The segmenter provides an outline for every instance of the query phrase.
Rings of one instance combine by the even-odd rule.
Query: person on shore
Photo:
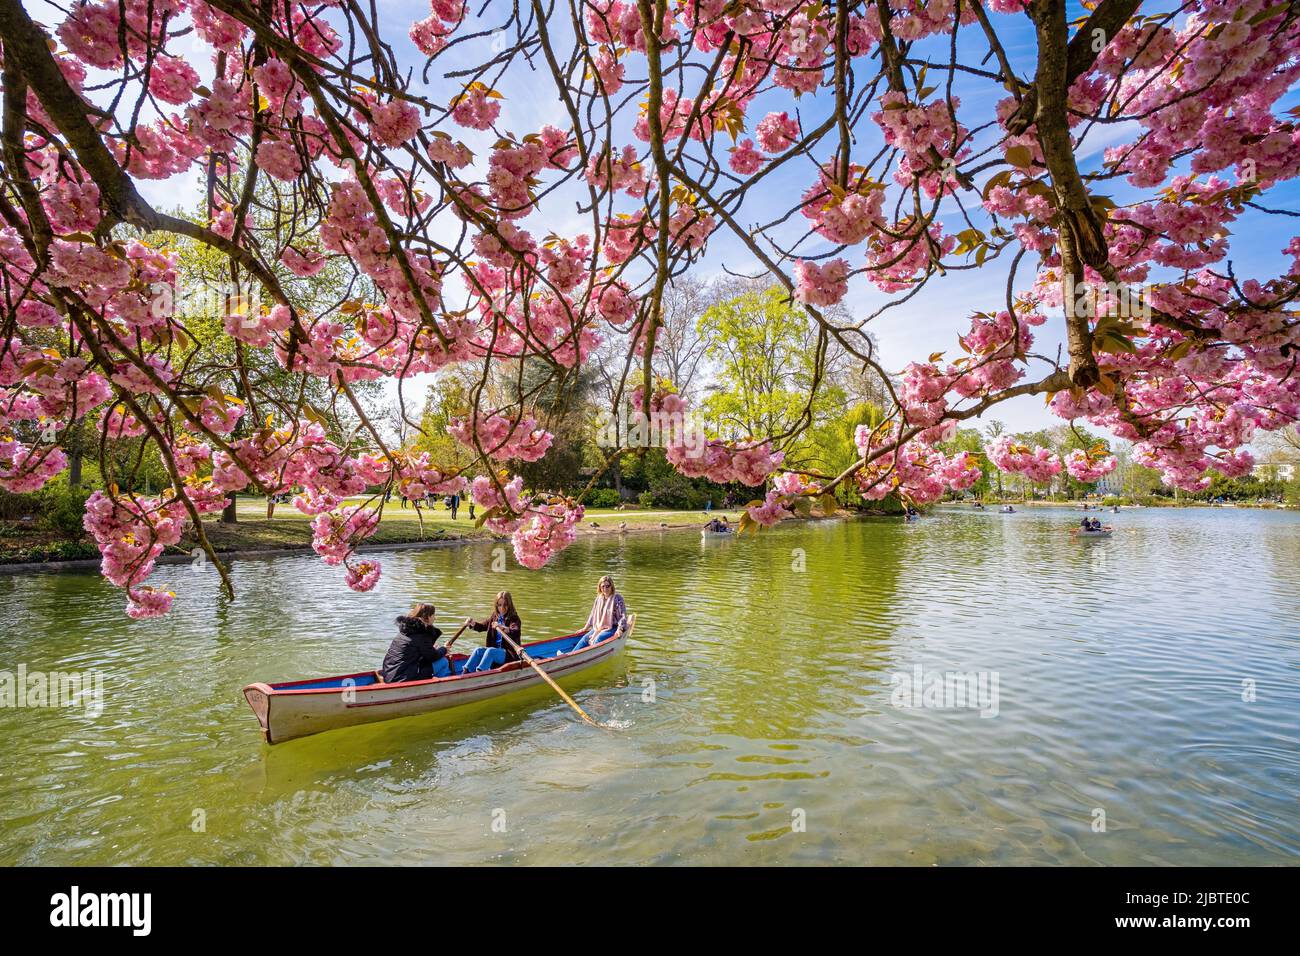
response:
[[[453,520],[457,520],[457,515],[460,502],[460,495],[457,493],[453,493],[449,499],[449,506]]]
[[[484,672],[518,659],[518,655],[502,635],[518,646],[522,643],[522,624],[509,591],[501,591],[497,595],[493,614],[482,621],[467,619],[466,624],[470,629],[486,633],[484,646],[475,649],[466,662],[462,673]]]
[[[475,521],[475,503],[472,497],[469,500],[469,509],[468,516],[470,521]]]
[[[572,653],[621,633],[626,627],[627,615],[625,602],[621,594],[617,593],[612,577],[605,575],[598,581],[597,594],[590,613],[579,639],[570,651]]]
[[[422,603],[415,606],[408,615],[395,618],[399,634],[391,643],[380,669],[380,676],[385,683],[407,682],[449,676],[451,672],[445,648],[435,645],[442,632],[432,624],[436,611],[435,605]]]

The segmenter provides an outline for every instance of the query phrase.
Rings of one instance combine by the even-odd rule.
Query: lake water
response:
[[[1104,517],[1118,527],[1113,539],[1074,541],[1078,510],[1034,509],[1013,516],[947,510],[908,526],[896,518],[786,525],[751,539],[703,542],[691,531],[585,538],[543,570],[494,572],[491,546],[388,552],[377,590],[359,596],[311,555],[235,562],[235,601],[220,596],[214,571],[164,566],[153,579],[180,592],[169,618],[134,623],[123,615],[123,596],[89,572],[0,576],[0,670],[102,672],[104,711],[0,707],[0,864],[476,863],[1283,864],[1297,861],[1300,760],[1300,514],[1221,509],[1133,510]],[[351,729],[266,747],[239,690],[247,683],[352,672],[377,666],[392,635],[392,617],[415,600],[433,600],[451,622],[486,612],[497,589],[512,590],[531,640],[579,628],[601,573],[613,573],[639,623],[624,655],[566,684],[582,706],[611,729],[587,728],[546,688],[450,712]],[[930,693],[953,671],[972,676],[975,700]]]

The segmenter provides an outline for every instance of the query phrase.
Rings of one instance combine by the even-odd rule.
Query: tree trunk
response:
[[[83,464],[82,435],[83,420],[78,420],[69,429],[66,445],[69,462],[68,483],[69,487],[75,490],[80,488],[82,481]]]
[[[237,523],[237,503],[234,494],[232,493],[229,500],[229,504],[223,509],[220,520],[224,524],[230,524]]]

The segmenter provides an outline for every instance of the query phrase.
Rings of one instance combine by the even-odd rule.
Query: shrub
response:
[[[641,493],[638,497],[638,502],[641,508],[650,508],[654,507],[654,496],[651,492],[647,491]]]
[[[61,478],[47,484],[38,494],[40,506],[39,523],[42,528],[59,534],[71,539],[80,538],[84,532],[83,519],[85,511],[85,503],[90,494],[83,488],[73,489]]]
[[[591,508],[614,508],[621,504],[621,498],[617,490],[612,488],[601,488],[593,490],[588,499],[588,503]]]
[[[0,489],[0,520],[15,520],[26,516],[39,514],[40,506],[38,493],[14,494]]]
[[[693,509],[702,508],[710,493],[698,489],[690,479],[677,473],[673,473],[652,484],[651,492],[653,503],[656,507],[672,509]]]

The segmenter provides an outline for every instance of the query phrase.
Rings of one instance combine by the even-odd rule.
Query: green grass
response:
[[[216,515],[204,517],[203,528],[212,546],[219,553],[307,548],[312,544],[311,518],[300,514],[288,501],[277,505],[268,520],[265,498],[237,497],[237,523],[223,524]],[[396,498],[385,505],[379,527],[365,545],[390,545],[466,539],[490,539],[499,537],[469,520],[467,506],[460,509],[456,521],[442,504],[433,509],[402,508]],[[579,528],[582,534],[614,533],[659,528],[700,528],[710,516],[725,515],[734,526],[739,521],[740,509],[716,510],[706,516],[703,512],[632,508],[626,509],[588,509]],[[66,560],[72,558],[96,558],[98,553],[89,537],[67,541],[53,540],[51,534],[7,524],[0,531],[0,563]],[[192,529],[172,552],[188,553],[199,545]],[[356,505],[368,499],[356,498],[347,503]]]
[[[277,505],[271,518],[267,520],[265,499],[240,497],[237,501],[238,522],[233,525],[220,523],[215,516],[204,521],[204,528],[213,546],[219,551],[253,550],[309,547],[311,542],[311,518],[302,515],[288,502]],[[469,519],[467,506],[459,509],[457,519],[453,520],[450,511],[440,504],[435,509],[403,507],[394,499],[385,505],[382,519],[375,534],[366,541],[367,545],[400,544],[427,541],[470,539],[489,539],[498,537]],[[703,512],[635,508],[626,510],[608,509],[588,509],[580,527],[583,533],[618,532],[623,524],[628,531],[666,526],[672,528],[702,526],[707,519]],[[726,515],[733,524],[739,520],[740,510],[714,511],[711,515]],[[188,539],[181,544],[188,550],[197,544]],[[360,504],[364,499],[349,499],[348,504]]]

